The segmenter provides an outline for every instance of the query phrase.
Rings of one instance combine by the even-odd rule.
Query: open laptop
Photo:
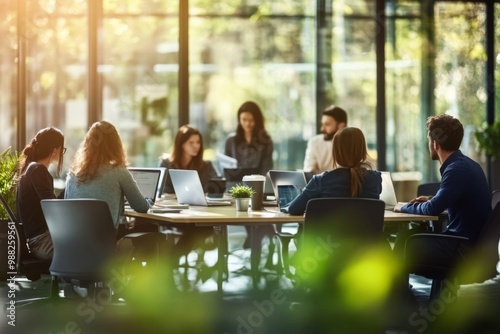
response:
[[[306,179],[303,171],[296,171],[274,170],[269,170],[269,176],[271,180],[273,188],[274,193],[277,199],[278,197],[279,199],[278,188],[279,185],[291,185],[296,186],[299,190],[303,189],[306,185]]]
[[[152,199],[154,205],[149,209],[154,213],[175,213],[187,208],[189,207],[184,207],[168,205],[162,205],[155,203],[157,198],[161,198],[161,191],[166,172],[166,168],[162,167],[155,168],[139,167],[127,167],[136,182],[141,193],[144,197]]]
[[[206,197],[197,171],[193,170],[169,169],[168,172],[179,204],[187,204],[197,206],[211,206],[232,205],[232,202],[228,200],[223,200]]]
[[[390,173],[390,172],[381,171],[382,181],[382,190],[380,196],[380,200],[383,200],[385,203],[385,209],[388,210],[393,210],[396,205],[397,205],[397,199],[393,183]]]
[[[147,198],[151,198],[153,201],[161,197],[161,188],[165,176],[166,168],[162,167],[155,168],[139,167],[128,167],[128,169],[132,175],[137,184],[142,195]]]
[[[278,202],[279,208],[281,212],[288,212],[287,209],[288,205],[300,194],[300,190],[297,186],[293,185],[278,185]]]

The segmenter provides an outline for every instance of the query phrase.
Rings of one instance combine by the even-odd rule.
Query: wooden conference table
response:
[[[141,213],[131,210],[126,210],[125,215],[129,217],[141,218],[155,224],[166,226],[178,226],[184,224],[192,224],[196,226],[213,226],[220,246],[228,225],[250,226],[252,232],[251,237],[251,269],[254,274],[258,271],[258,264],[260,257],[260,252],[254,252],[255,249],[261,246],[255,244],[258,238],[254,237],[257,227],[263,225],[293,223],[300,223],[304,222],[304,216],[296,216],[279,212],[277,207],[270,207],[260,211],[254,211],[238,212],[233,204],[232,206],[212,206],[208,207],[198,206],[192,206],[177,213]],[[386,227],[408,225],[409,222],[418,221],[437,221],[439,217],[435,216],[418,215],[394,212],[386,210],[384,216],[384,224]],[[224,260],[225,253],[222,247],[218,247],[218,292],[222,293],[223,276]],[[163,204],[173,203],[169,201]],[[254,287],[255,285],[255,274],[254,276]]]

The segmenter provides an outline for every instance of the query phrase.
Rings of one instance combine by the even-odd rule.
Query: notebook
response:
[[[142,195],[147,198],[150,198],[154,201],[161,196],[161,184],[162,186],[166,168],[161,167],[157,168],[135,167],[128,167],[128,169],[132,175],[137,184]]]
[[[385,209],[388,210],[393,210],[394,208],[397,204],[397,198],[396,196],[394,187],[391,176],[389,172],[382,171],[381,173],[382,179],[382,190],[380,196],[380,200],[383,200],[385,203]]]
[[[269,176],[271,180],[273,188],[274,193],[277,199],[279,198],[278,189],[278,185],[291,185],[296,186],[299,190],[303,189],[306,185],[306,179],[303,171],[296,171],[274,170],[269,170]]]
[[[178,203],[199,206],[211,206],[232,205],[232,201],[209,198],[206,197],[197,171],[193,170],[169,169],[168,171],[177,199]]]

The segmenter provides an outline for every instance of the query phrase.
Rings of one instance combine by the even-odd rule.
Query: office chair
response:
[[[389,245],[383,233],[385,203],[381,200],[361,198],[317,198],[309,201],[306,208],[305,213],[303,232],[303,236],[298,237],[305,239],[300,242],[301,247],[297,252],[303,252],[302,248],[308,248],[322,240],[328,243],[335,243],[342,247],[337,250],[342,253],[347,253],[350,251],[357,252],[357,248],[371,247],[374,243],[378,245],[382,244],[390,250]],[[285,265],[289,265],[289,260],[284,258]],[[288,267],[287,272],[291,272]]]
[[[41,201],[42,209],[52,238],[54,249],[53,259],[50,268],[54,289],[58,290],[58,284],[60,277],[68,281],[77,280],[81,286],[97,287],[102,286],[107,280],[111,268],[109,267],[115,255],[115,244],[116,232],[108,205],[105,201],[93,199],[51,199]]]
[[[48,260],[42,260],[34,258],[29,252],[23,227],[10,207],[4,197],[0,195],[0,201],[5,209],[14,227],[16,240],[15,249],[15,268],[10,268],[7,272],[15,272],[19,275],[27,276],[25,277],[32,282],[40,279],[42,274],[49,274],[49,267],[52,261]]]
[[[436,194],[440,187],[440,183],[438,182],[434,183],[427,183],[419,184],[417,188],[417,197],[420,196],[428,196],[432,195],[433,196]]]
[[[410,236],[406,242],[405,249],[405,264],[409,274],[414,274],[432,279],[432,285],[429,297],[431,301],[437,299],[445,287],[445,281],[461,284],[480,283],[497,275],[496,267],[499,260],[498,247],[500,236],[500,204],[497,203],[487,222],[482,229],[476,243],[472,248],[464,247],[467,238],[449,235],[430,233],[421,233]],[[449,252],[443,252],[439,254],[427,250],[432,243],[449,245]],[[453,293],[457,291],[447,291]]]

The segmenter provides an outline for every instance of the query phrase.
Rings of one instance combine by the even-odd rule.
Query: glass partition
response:
[[[223,152],[225,141],[228,135],[237,129],[237,110],[242,103],[248,100],[255,101],[262,109],[265,119],[266,128],[271,135],[274,145],[274,167],[282,169],[302,169],[306,140],[315,132],[314,51],[315,45],[314,8],[309,1],[293,1],[277,3],[269,1],[242,4],[237,1],[220,3],[213,6],[205,6],[209,2],[193,1],[190,8],[190,89],[190,122],[203,133],[207,159],[213,159],[217,151]]]
[[[135,166],[157,166],[159,158],[164,152],[169,152],[178,124],[178,21],[178,1],[172,1],[124,1],[104,1],[102,39],[102,57],[99,67],[99,72],[102,78],[103,118],[116,125],[127,150],[129,162]]]

